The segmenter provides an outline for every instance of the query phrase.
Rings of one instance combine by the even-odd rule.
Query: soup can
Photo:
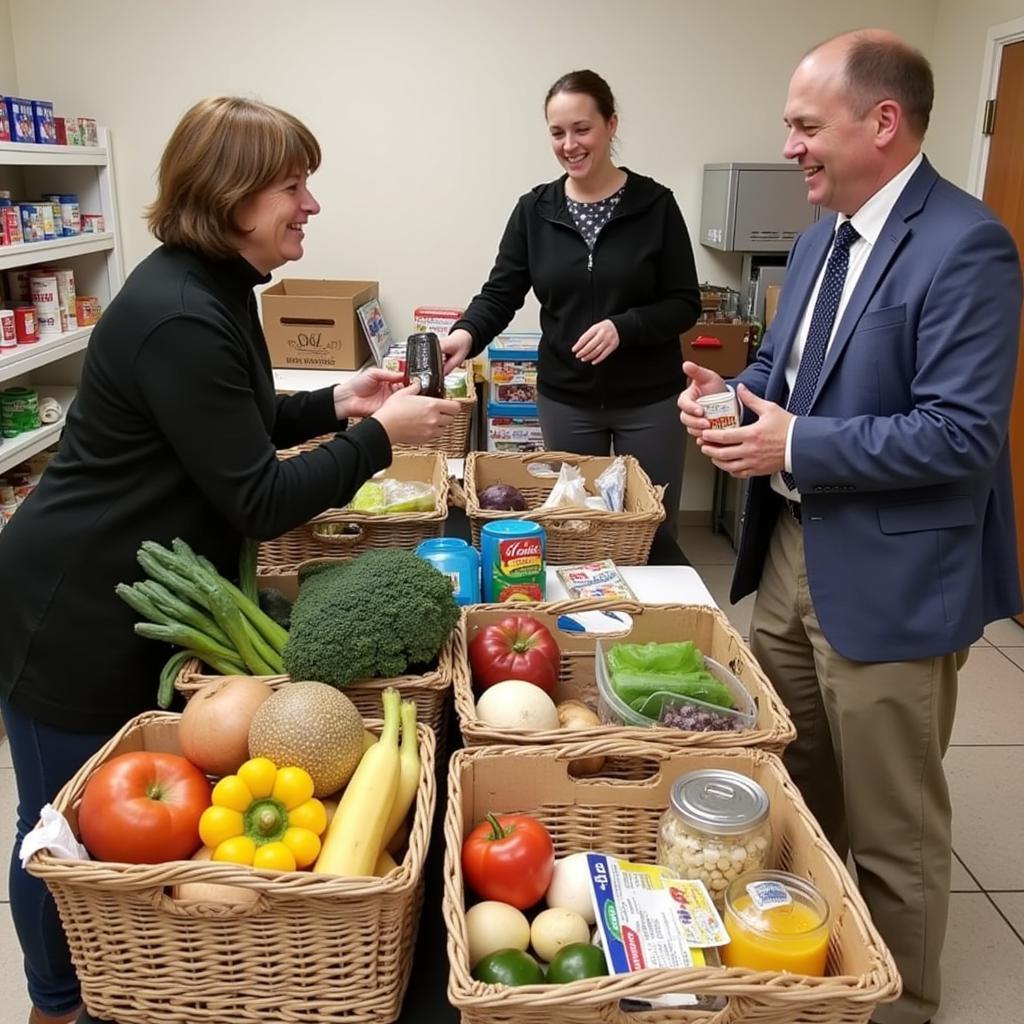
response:
[[[38,428],[41,424],[39,416],[39,401],[37,392],[27,387],[10,387],[0,391],[0,432],[5,437],[14,437],[24,432]]]
[[[546,565],[545,558],[546,536],[542,525],[527,520],[507,519],[487,523],[480,529],[482,594],[484,603],[535,602],[544,600],[546,583]]]

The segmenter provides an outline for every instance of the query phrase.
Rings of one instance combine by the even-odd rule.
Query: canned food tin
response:
[[[13,310],[9,309],[0,309],[0,348],[12,348],[17,346],[17,339],[15,315]]]
[[[0,391],[0,432],[5,437],[14,437],[24,432],[40,427],[38,393],[30,388],[20,387],[11,387]]]
[[[481,530],[481,568],[483,600],[488,603],[543,601],[545,595],[546,577],[545,548],[545,531],[541,525],[527,520],[509,519],[486,523]]]
[[[709,420],[711,429],[725,429],[739,426],[741,422],[738,400],[732,392],[724,392],[715,394],[697,397],[697,402],[702,406],[705,416]]]
[[[81,233],[81,222],[78,196],[73,194],[62,194],[59,199],[63,228],[63,235],[68,236],[73,236]]]
[[[14,245],[21,244],[24,238],[19,206],[14,205],[0,207],[0,218],[3,222],[4,245]]]
[[[15,326],[17,341],[22,344],[36,342],[39,338],[35,310],[32,305],[19,305],[14,308]]]
[[[80,213],[81,233],[103,233],[105,230],[105,224],[103,215],[99,214],[85,213]]]

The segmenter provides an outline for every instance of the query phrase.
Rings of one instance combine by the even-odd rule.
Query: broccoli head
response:
[[[428,563],[407,550],[392,548],[369,551],[349,562],[317,566],[309,573],[303,574],[298,597],[292,609],[289,637],[283,653],[284,668],[293,679],[314,680],[341,687],[359,679],[400,676],[411,666],[423,666],[435,659],[460,617],[449,579]]]

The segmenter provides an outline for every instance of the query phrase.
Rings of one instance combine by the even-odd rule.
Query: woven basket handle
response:
[[[317,543],[321,543],[328,546],[345,547],[350,547],[362,541],[364,537],[364,528],[361,524],[350,523],[349,527],[355,526],[355,531],[339,533],[318,531],[314,525],[312,529],[312,534]]]
[[[558,520],[551,519],[542,523],[546,531],[570,533],[575,537],[583,538],[592,533],[603,525],[594,519],[580,519]]]
[[[173,917],[210,919],[247,917],[264,914],[270,912],[270,903],[265,894],[257,891],[255,900],[248,902],[206,902],[191,900],[179,900],[170,896],[162,889],[155,889],[150,895],[150,901],[155,910]]]
[[[601,1019],[604,1024],[644,1024],[655,1019],[662,1021],[677,1012],[686,1012],[686,1024],[742,1024],[742,1022],[763,1019],[773,1020],[778,1018],[759,1018],[742,1016],[743,1011],[734,1005],[738,1000],[728,999],[725,1007],[718,1011],[707,1011],[704,1015],[690,1007],[684,1007],[679,1011],[661,1008],[644,1011],[627,1012],[622,1010],[620,1002],[608,1007],[607,1015],[602,1014]],[[699,996],[699,991],[692,993]]]

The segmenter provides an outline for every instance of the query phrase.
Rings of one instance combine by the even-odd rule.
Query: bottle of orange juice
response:
[[[745,873],[734,879],[726,891],[724,924],[730,937],[730,943],[720,949],[725,966],[817,976],[824,976],[831,923],[829,904],[812,883],[782,871],[760,870]]]

